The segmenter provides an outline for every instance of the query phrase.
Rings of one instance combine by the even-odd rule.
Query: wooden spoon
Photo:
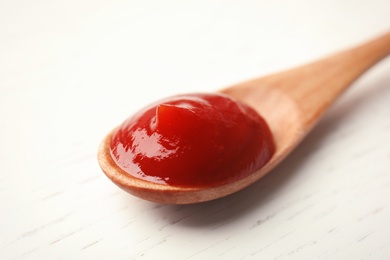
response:
[[[98,160],[103,171],[115,184],[130,193],[141,198],[159,203],[174,204],[185,204],[196,203],[216,199],[238,191],[257,181],[283,160],[311,130],[326,110],[347,87],[363,73],[390,53],[390,32],[381,37],[362,45],[318,61],[293,69],[239,84],[220,91],[248,104],[264,117],[268,123],[273,134],[276,145],[276,151],[272,158],[264,167],[245,178],[222,186],[209,188],[187,188],[158,184],[139,179],[128,174],[119,168],[111,157],[109,149],[111,133],[107,135],[99,147]]]

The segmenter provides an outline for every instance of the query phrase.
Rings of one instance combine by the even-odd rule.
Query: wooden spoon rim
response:
[[[205,187],[188,187],[160,184],[138,178],[124,171],[116,164],[111,155],[110,148],[111,137],[117,128],[115,128],[104,138],[99,147],[98,154],[98,162],[105,175],[118,186],[127,192],[143,199],[159,203],[170,204],[190,204],[213,200],[229,195],[250,185],[255,182],[266,174],[280,162],[289,152],[294,147],[294,143],[281,143],[276,140],[276,151],[269,161],[261,168],[248,176],[234,182],[219,186]],[[273,130],[275,127],[284,128],[280,126],[278,120],[274,120],[268,123]],[[295,131],[291,140],[297,140]],[[290,134],[292,132],[290,128]],[[273,120],[269,118],[268,120]]]

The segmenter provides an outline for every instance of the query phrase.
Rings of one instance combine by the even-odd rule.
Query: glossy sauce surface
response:
[[[122,170],[138,178],[161,184],[189,187],[208,187],[226,184],[244,178],[262,167],[272,156],[275,150],[273,139],[270,131],[265,121],[249,106],[239,103],[226,95],[218,94],[189,94],[172,97],[162,100],[143,109],[128,119],[118,128],[114,132],[111,139],[110,149],[111,155],[115,162]]]

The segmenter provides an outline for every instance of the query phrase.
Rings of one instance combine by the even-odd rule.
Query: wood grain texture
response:
[[[389,58],[383,61],[354,83],[325,115],[321,121],[291,155],[262,180],[235,194],[218,200],[194,205],[160,205],[135,198],[117,188],[102,173],[96,159],[96,151],[102,138],[116,125],[144,105],[159,98],[185,92],[212,91],[246,79],[303,64],[388,31],[389,4],[385,0],[339,1],[333,0],[310,3],[302,0],[286,1],[125,1],[36,1],[24,2],[4,0],[0,3],[0,259],[305,259],[363,259],[386,260],[390,258],[390,150],[390,74]]]

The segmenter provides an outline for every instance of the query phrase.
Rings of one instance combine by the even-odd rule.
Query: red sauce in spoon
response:
[[[189,94],[176,96],[162,100],[143,109],[128,119],[118,128],[114,132],[111,139],[110,149],[112,157],[117,165],[123,170],[134,177],[161,184],[188,187],[208,187],[226,184],[244,178],[262,167],[271,157],[275,150],[272,135],[267,124],[260,115],[247,105],[240,103],[225,95],[219,94]]]

